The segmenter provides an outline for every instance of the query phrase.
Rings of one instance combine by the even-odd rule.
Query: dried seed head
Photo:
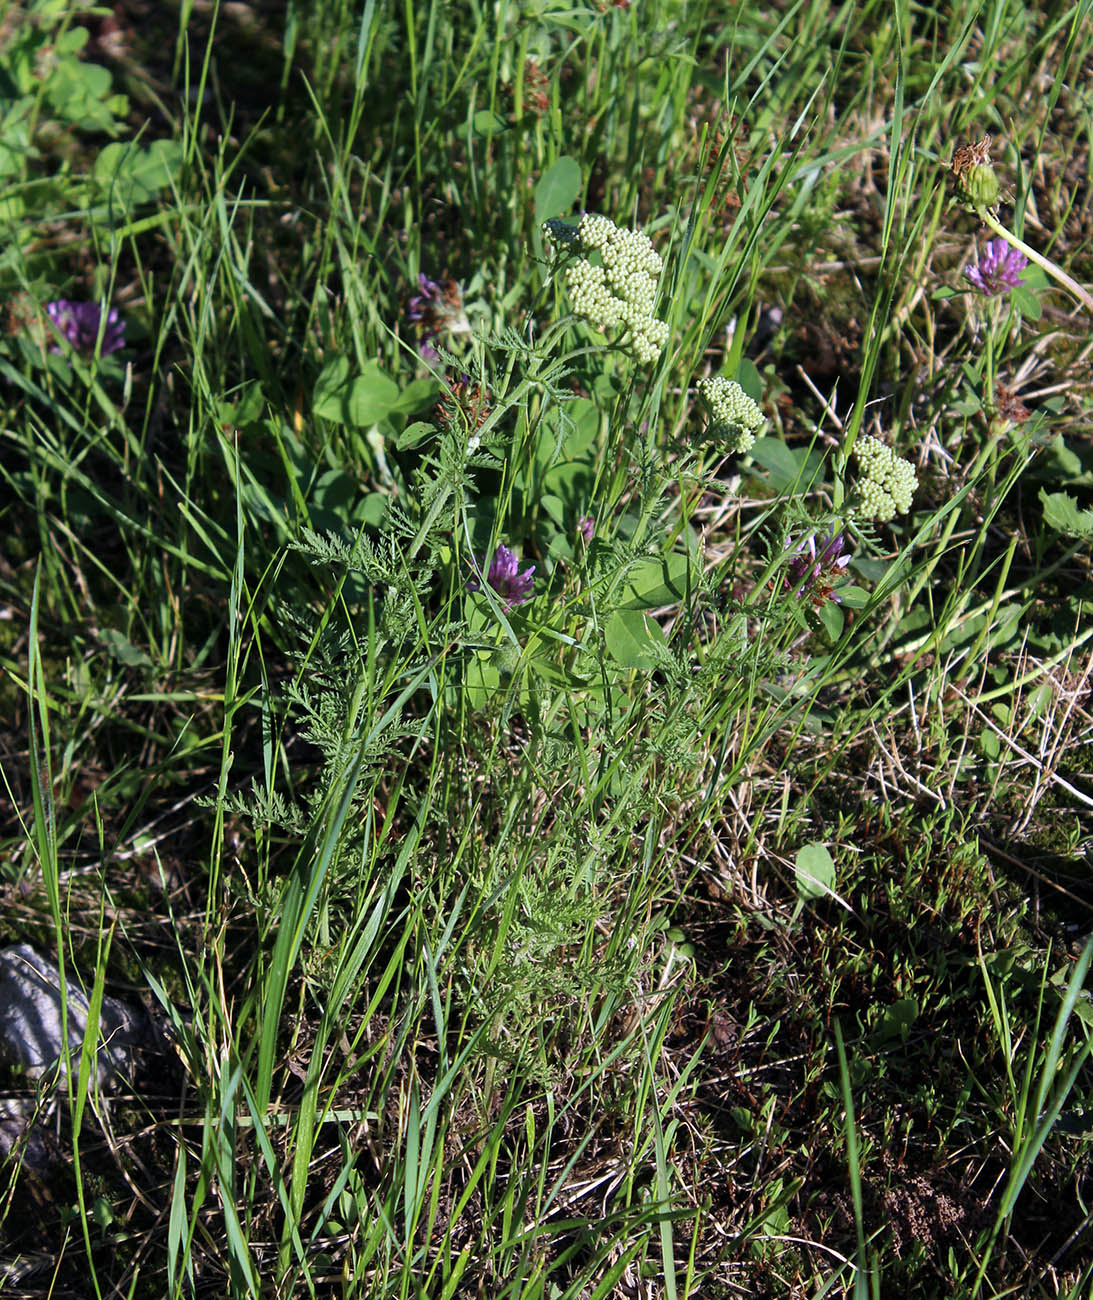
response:
[[[959,146],[954,153],[950,169],[960,197],[971,210],[995,207],[1000,197],[1000,184],[990,162],[991,135],[986,135],[974,143]]]

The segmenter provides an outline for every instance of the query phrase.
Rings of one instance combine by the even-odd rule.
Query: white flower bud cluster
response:
[[[644,232],[621,229],[605,217],[585,213],[576,229],[556,219],[543,223],[544,236],[562,250],[596,251],[600,255],[598,264],[581,257],[567,268],[564,279],[575,312],[604,334],[623,325],[628,330],[629,340],[639,360],[647,364],[657,360],[668,337],[668,326],[653,315],[659,277],[664,264]]]
[[[709,434],[725,442],[729,454],[743,453],[751,448],[765,420],[757,403],[747,395],[739,383],[719,376],[698,381],[698,392],[710,415]]]
[[[898,513],[906,513],[910,510],[913,494],[919,485],[912,463],[897,456],[891,449],[874,437],[866,436],[856,440],[853,453],[861,471],[861,475],[856,485],[859,501],[857,512],[862,518],[887,523]]]

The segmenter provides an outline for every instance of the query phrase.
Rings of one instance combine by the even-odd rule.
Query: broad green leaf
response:
[[[1034,718],[1042,716],[1053,701],[1054,696],[1052,688],[1044,681],[1032,691],[1026,698],[1025,702],[1029,718]]]
[[[542,491],[546,494],[561,498],[572,506],[575,513],[579,512],[592,490],[594,472],[593,468],[587,461],[564,462],[555,466],[542,478]]]
[[[1049,526],[1065,535],[1080,538],[1093,538],[1093,510],[1080,508],[1076,499],[1068,493],[1048,493],[1041,488],[1039,496],[1044,509],[1044,520]]]
[[[1053,478],[1070,488],[1083,487],[1093,487],[1093,456],[1084,448],[1075,448],[1068,445],[1063,437],[1059,435],[1042,453],[1036,464],[1036,471],[1042,478]]]
[[[112,209],[126,210],[134,205],[150,200],[160,190],[170,185],[180,171],[184,159],[180,142],[162,139],[143,149],[131,143],[115,142],[107,145],[100,151],[92,171],[92,180]]]
[[[348,377],[349,365],[348,359],[343,357],[325,367],[316,384],[313,405],[313,412],[322,418],[359,427],[369,427],[388,416],[396,407],[400,398],[399,386],[384,373],[377,362],[369,362],[362,373],[354,377]]]
[[[55,56],[63,56],[74,54],[85,46],[89,39],[89,32],[87,28],[80,26],[75,26],[59,36],[54,42],[53,51]]]
[[[582,186],[580,166],[574,158],[563,155],[541,177],[535,189],[535,217],[537,225],[548,219],[569,214],[579,198]]]
[[[845,619],[841,606],[833,601],[829,601],[819,610],[819,619],[831,641],[836,641],[842,635]]]
[[[536,460],[544,466],[550,466],[560,458],[569,461],[581,460],[591,464],[601,419],[601,412],[589,399],[579,398],[567,404],[565,414],[568,419],[560,431],[553,420],[541,421],[535,452]]]
[[[678,603],[685,598],[687,590],[688,556],[673,553],[664,560],[650,558],[639,562],[629,573],[619,605],[626,610],[650,610]]]
[[[386,494],[379,492],[372,492],[363,496],[351,512],[351,519],[356,524],[364,523],[376,528],[380,527],[386,514],[390,499]]]
[[[390,414],[407,415],[415,415],[435,406],[443,390],[443,386],[431,379],[415,379],[403,388],[390,408]]]
[[[395,435],[392,441],[398,450],[409,450],[419,445],[437,432],[433,424],[418,421],[409,425],[401,432]]]
[[[540,498],[539,504],[546,512],[559,530],[565,527],[566,508],[561,498],[545,492]]]
[[[977,395],[966,395],[951,403],[951,409],[958,414],[971,416],[980,412],[983,408],[982,400]]]
[[[509,125],[502,117],[487,108],[477,111],[469,122],[465,122],[459,133],[463,138],[468,139],[474,136],[492,136],[507,130]]]
[[[342,470],[333,469],[327,471],[320,476],[311,493],[311,498],[315,504],[324,509],[337,513],[345,510],[358,494],[358,483]]]
[[[1029,286],[1017,286],[1012,291],[1011,297],[1013,305],[1023,316],[1032,321],[1040,321],[1042,314],[1042,305],[1038,296]]]
[[[382,371],[378,362],[369,362],[362,373],[351,383],[346,399],[346,407],[349,422],[359,427],[371,426],[387,416],[396,408],[400,395],[398,385]]]
[[[1049,448],[1045,449],[1041,462],[1041,467],[1046,462],[1059,473],[1061,477],[1071,480],[1083,474],[1084,468],[1081,458],[1061,435],[1052,442]]]
[[[869,594],[866,590],[854,585],[838,587],[838,594],[841,604],[847,609],[860,609],[865,607],[869,599]]]
[[[134,645],[124,633],[116,629],[106,628],[100,630],[99,639],[114,658],[127,667],[152,667],[152,661],[145,651]]]
[[[807,486],[809,476],[805,468],[808,457],[807,449],[792,451],[780,438],[764,437],[756,441],[749,453],[753,460],[767,472],[767,481],[774,490],[781,491],[797,484],[801,488]]]
[[[476,709],[486,708],[504,691],[501,673],[489,654],[481,653],[471,657],[467,665],[462,686],[462,692],[469,708]]]
[[[880,1026],[880,1035],[882,1039],[898,1038],[905,1041],[919,1014],[919,1008],[916,998],[902,998],[884,1009]]]
[[[636,610],[617,610],[609,619],[605,629],[606,648],[612,659],[622,668],[646,670],[655,667],[662,657],[655,647],[664,647],[666,643],[662,629],[649,615]]]
[[[750,359],[745,357],[741,359],[737,372],[736,379],[747,395],[757,402],[761,399],[763,391],[763,381],[758,369]]]
[[[812,843],[801,848],[797,853],[795,859],[795,871],[798,893],[804,900],[821,897],[834,892],[835,874],[835,864],[826,847],[819,843]]]
[[[316,380],[313,392],[313,409],[316,414],[321,414],[320,407],[341,390],[348,381],[350,366],[349,357],[339,356],[326,364]]]
[[[583,691],[587,689],[590,683],[596,680],[592,674],[581,674],[568,667],[552,663],[548,660],[536,658],[529,661],[529,668],[536,677],[554,686],[570,692]]]
[[[242,427],[257,421],[265,410],[265,399],[261,384],[257,381],[249,381],[238,388],[231,396],[216,403],[217,420],[224,424]]]

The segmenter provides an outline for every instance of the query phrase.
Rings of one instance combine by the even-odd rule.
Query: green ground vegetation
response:
[[[1093,281],[1093,17],[1089,0],[1049,2],[578,0],[118,4],[81,10],[62,0],[0,4],[0,468],[1,942],[30,942],[92,988],[156,1009],[167,1039],[121,1092],[99,1094],[77,1055],[52,1099],[44,1164],[14,1148],[0,1174],[5,1295],[570,1300],[622,1297],[1089,1297],[1093,1292],[1091,910],[1093,437],[1087,288]],[[126,345],[64,333],[46,307],[64,299],[118,310]],[[987,294],[963,274],[988,263],[998,223],[1039,257]],[[975,165],[998,180],[988,210],[968,201]]]

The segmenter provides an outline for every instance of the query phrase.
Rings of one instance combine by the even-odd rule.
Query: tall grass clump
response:
[[[31,1080],[9,1032],[1,1267],[19,1294],[520,1298],[1083,1294],[1090,1282],[1089,673],[1088,204],[1091,25],[1085,0],[1044,10],[1004,0],[943,12],[862,0],[761,9],[690,0],[173,7],[142,16],[28,0],[3,14],[2,275],[10,329],[1,337],[3,550],[5,944],[28,943],[88,992],[89,1030],[48,1079]],[[149,1033],[128,1075],[98,1079],[109,997],[144,1007]]]

